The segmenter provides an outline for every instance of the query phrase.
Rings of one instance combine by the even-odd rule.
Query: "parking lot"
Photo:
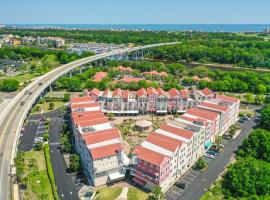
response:
[[[185,192],[196,179],[196,178],[203,172],[199,170],[195,170],[191,168],[180,180],[178,180],[176,184],[166,193],[165,198],[168,200],[172,200],[183,199],[182,197]],[[205,156],[202,157],[202,159],[208,164],[206,165],[211,165],[211,161],[212,163],[219,155],[220,154],[216,155],[216,158],[209,158]],[[224,146],[230,142],[230,140],[224,139],[222,139],[221,144]],[[182,188],[177,186],[179,183],[184,184],[185,184],[185,188],[183,190]]]
[[[181,199],[181,197],[183,193],[196,178],[200,173],[201,172],[196,170],[190,169],[177,183],[183,183],[185,184],[185,188],[183,189],[179,187],[178,188],[176,183],[166,194],[165,197],[165,198],[169,200],[172,200]]]

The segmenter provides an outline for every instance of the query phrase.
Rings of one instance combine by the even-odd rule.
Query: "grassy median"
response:
[[[47,172],[46,167],[45,157],[43,151],[37,151],[31,150],[33,151],[28,151],[23,153],[23,163],[21,163],[22,170],[21,183],[25,186],[25,190],[23,190],[22,195],[22,199],[25,200],[40,200],[45,199],[52,200],[54,199],[51,185],[49,177]]]

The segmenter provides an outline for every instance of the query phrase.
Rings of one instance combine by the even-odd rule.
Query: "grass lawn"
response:
[[[20,74],[13,77],[10,77],[10,78],[18,80],[21,84],[22,82],[30,80],[40,75],[37,73],[26,73],[24,74]]]
[[[47,174],[45,160],[43,151],[36,151],[32,150],[32,151],[25,152],[25,175],[26,179],[27,187],[23,194],[23,199],[27,200],[29,199],[33,200],[37,200],[44,199],[53,200],[53,195],[51,185]]]
[[[222,193],[221,182],[219,179],[218,181],[216,181],[214,185],[210,188],[210,190],[205,193],[201,198],[200,200],[224,200],[224,197]]]
[[[114,200],[121,194],[122,190],[122,188],[120,187],[115,187],[111,188],[103,188],[98,190],[99,192],[99,196],[98,194],[97,200]]]
[[[127,197],[128,195],[128,200],[146,200],[148,196],[149,195],[145,192],[136,188],[129,188],[128,194]]]
[[[53,101],[54,105],[54,107],[51,111],[49,108],[49,106],[50,102],[45,102],[41,104],[41,103],[36,104],[34,108],[33,108],[31,112],[34,114],[35,113],[40,113],[41,110],[44,110],[44,112],[49,112],[57,109],[64,106],[66,102],[64,102],[60,100],[61,101]],[[40,111],[37,111],[36,109],[38,105],[40,107]]]

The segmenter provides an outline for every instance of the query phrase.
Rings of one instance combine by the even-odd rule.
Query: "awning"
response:
[[[144,186],[146,183],[147,182],[137,177],[135,177],[134,176],[133,181],[139,184],[140,185]]]
[[[206,149],[210,148],[213,144],[212,144],[211,140],[209,140],[205,142],[205,147]]]
[[[125,177],[125,176],[126,175],[119,172],[115,172],[117,173],[113,173],[109,174],[109,178],[111,181],[114,180],[121,179]]]

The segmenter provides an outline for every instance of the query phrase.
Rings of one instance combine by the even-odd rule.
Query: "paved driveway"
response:
[[[224,145],[224,151],[219,154],[215,159],[211,160],[212,159],[203,158],[208,164],[208,168],[204,172],[196,173],[192,172],[195,170],[191,170],[179,181],[186,184],[186,188],[183,190],[174,186],[166,193],[165,198],[169,200],[175,200],[179,199],[188,200],[199,200],[204,193],[215,181],[224,170],[234,156],[234,152],[242,142],[244,138],[246,138],[252,130],[256,124],[256,120],[260,115],[257,111],[254,117],[250,120],[246,122],[241,124],[242,130],[240,134],[236,138],[232,140],[223,140],[222,142]]]
[[[57,186],[58,192],[60,199],[67,200],[78,200],[78,190],[79,188],[77,187],[72,179],[72,175],[68,174],[67,171],[67,166],[63,156],[59,151],[60,147],[60,143],[61,133],[60,133],[63,127],[62,118],[52,118],[51,121],[49,132],[49,138],[50,150],[51,150],[50,154],[55,178],[55,182]]]

